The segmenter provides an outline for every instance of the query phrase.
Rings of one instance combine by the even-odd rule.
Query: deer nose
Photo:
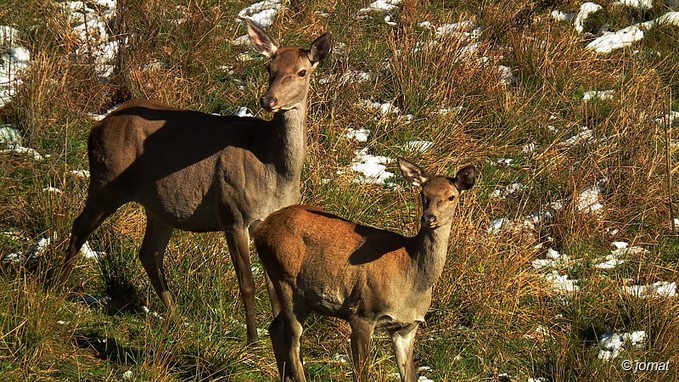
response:
[[[272,110],[277,107],[276,106],[277,102],[277,98],[274,96],[270,94],[266,94],[260,98],[260,105],[264,108],[268,110]]]
[[[424,223],[430,226],[432,226],[436,223],[437,219],[435,215],[431,214],[425,214],[423,217],[423,219]]]

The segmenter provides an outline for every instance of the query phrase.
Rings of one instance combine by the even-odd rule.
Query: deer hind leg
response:
[[[418,325],[416,322],[403,328],[396,330],[390,332],[392,341],[393,349],[402,382],[415,382],[417,379],[413,359],[414,340]]]
[[[90,234],[100,226],[104,220],[114,213],[118,208],[126,202],[125,200],[116,200],[115,198],[101,197],[93,197],[91,192],[85,206],[82,212],[73,222],[71,234],[67,251],[59,276],[59,285],[64,285],[70,276],[78,253],[82,246],[87,240]]]
[[[281,310],[281,306],[276,292],[272,282],[268,274],[264,268],[264,275],[266,283],[268,295],[269,297],[272,309],[273,317],[276,318],[279,314]],[[257,228],[261,223],[261,220],[258,220],[251,223],[248,230],[251,237],[256,232]]]
[[[292,286],[285,284],[279,284],[277,290],[281,303],[281,311],[270,325],[269,331],[280,375],[282,381],[287,381],[306,382],[304,374],[301,347],[301,337],[303,329],[303,323],[307,316],[309,311],[305,302],[301,296],[295,294]]]
[[[352,356],[354,367],[354,381],[366,381],[369,367],[369,359],[368,359],[373,331],[375,326],[372,321],[359,317],[355,317],[349,320],[351,328],[351,342]]]
[[[287,334],[285,319],[282,314],[278,314],[274,319],[269,326],[269,332],[276,361],[281,381],[291,380],[292,376],[290,374],[290,360],[288,355],[290,352],[291,344],[289,340],[289,336]]]
[[[144,238],[138,255],[143,267],[145,270],[155,291],[163,303],[170,312],[174,311],[175,305],[167,284],[163,264],[165,250],[171,236],[173,228],[158,218],[154,215],[147,211],[147,224]]]
[[[267,290],[269,297],[272,309],[273,317],[277,317],[281,311],[281,305],[277,293],[271,280],[268,274],[265,269],[264,275],[266,282]]]
[[[247,336],[247,344],[255,344],[258,340],[255,318],[254,305],[254,291],[255,293],[254,282],[251,267],[249,247],[249,236],[246,228],[238,228],[230,230],[225,233],[231,259],[233,263],[245,309],[245,313]]]

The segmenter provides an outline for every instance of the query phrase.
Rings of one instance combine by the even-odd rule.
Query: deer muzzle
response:
[[[265,109],[269,111],[276,111],[278,108],[277,104],[278,102],[277,98],[271,94],[267,93],[260,98],[260,105]]]

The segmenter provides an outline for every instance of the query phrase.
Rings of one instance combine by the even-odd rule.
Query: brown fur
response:
[[[256,342],[257,334],[254,319],[254,285],[250,268],[249,230],[273,211],[299,201],[300,176],[305,154],[305,125],[309,79],[318,62],[329,53],[331,37],[327,33],[315,40],[309,50],[298,48],[282,48],[253,22],[246,20],[251,42],[259,52],[269,57],[269,88],[260,100],[263,107],[275,113],[272,120],[211,115],[194,111],[177,109],[149,100],[132,100],[110,114],[91,130],[88,147],[91,175],[87,201],[83,211],[74,221],[68,250],[62,271],[62,282],[68,278],[77,253],[90,234],[109,216],[125,203],[133,201],[146,207],[147,227],[139,256],[155,290],[165,305],[172,310],[174,303],[166,283],[163,266],[164,251],[174,228],[197,232],[224,231],[245,306],[248,342]]]
[[[352,351],[355,369],[355,381],[365,378],[367,353],[374,328],[386,328],[391,334],[402,381],[415,381],[415,372],[412,356],[413,341],[418,324],[423,321],[430,304],[432,287],[442,272],[455,208],[460,191],[472,188],[476,171],[471,166],[461,170],[454,179],[440,176],[429,178],[419,167],[399,159],[402,172],[415,185],[421,185],[424,204],[421,229],[417,236],[408,238],[396,233],[359,225],[309,206],[289,206],[270,215],[258,228],[254,238],[258,253],[274,288],[280,309],[270,327],[271,338],[282,379],[304,381],[299,343],[303,322],[310,310],[348,320],[352,328]]]

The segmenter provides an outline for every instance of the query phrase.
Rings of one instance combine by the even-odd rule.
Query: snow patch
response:
[[[526,190],[527,188],[523,183],[517,182],[509,185],[501,189],[495,189],[489,196],[493,198],[505,199],[512,194],[520,192]]]
[[[653,20],[638,23],[619,30],[615,32],[610,32],[606,33],[589,43],[586,48],[594,51],[598,53],[608,54],[615,50],[631,46],[635,42],[639,41],[644,38],[644,31],[659,25],[667,24],[679,26],[679,12],[669,12]]]
[[[9,124],[0,125],[0,144],[13,145],[19,145],[23,142],[20,134],[18,130],[15,125]]]
[[[401,4],[402,0],[377,0],[370,4],[366,7],[362,8],[358,11],[359,15],[363,15],[371,13],[385,13],[394,12],[398,10],[398,6]]]
[[[615,50],[631,46],[635,42],[642,40],[644,36],[644,32],[638,24],[637,24],[621,29],[615,32],[609,32],[587,44],[586,48],[594,51],[598,53],[610,53]]]
[[[48,237],[44,238],[40,238],[37,243],[36,243],[28,250],[27,255],[28,258],[37,257],[41,256],[50,244],[52,244],[53,240],[56,240],[56,235],[52,238]]]
[[[368,141],[368,137],[370,133],[370,130],[364,128],[358,129],[356,129],[348,128],[346,134],[345,132],[345,136],[349,139],[355,140],[358,142],[366,142]]]
[[[494,220],[490,223],[490,224],[487,230],[488,234],[495,234],[499,232],[505,226],[509,225],[512,221],[507,218],[499,218]]]
[[[436,27],[434,39],[427,41],[418,41],[412,50],[413,54],[428,49],[435,49],[441,39],[456,39],[460,41],[458,54],[455,60],[463,60],[472,58],[478,51],[480,47],[480,39],[482,31],[480,27],[476,27],[473,21],[463,21],[455,23],[446,24]],[[482,57],[478,62],[485,62]]]
[[[22,259],[22,257],[20,253],[9,253],[2,258],[2,263],[7,264],[17,264],[21,263]]]
[[[557,10],[555,10],[551,12],[551,16],[554,20],[558,21],[573,22],[578,14],[578,13],[573,12],[565,13],[561,11]]]
[[[508,167],[512,164],[513,160],[512,158],[499,158],[496,163],[499,165],[505,166]]]
[[[244,18],[250,19],[263,28],[270,26],[279,12],[282,5],[279,0],[267,0],[255,3],[241,10],[238,14],[238,21]]]
[[[125,43],[124,39],[119,40],[116,36],[110,36],[108,32],[108,24],[115,17],[116,1],[107,1],[85,2],[78,1],[58,3],[58,5],[66,15],[71,23],[77,24],[72,31],[82,45],[75,51],[78,57],[91,57],[96,65],[95,69],[98,75],[104,78],[109,78],[113,73],[113,62],[118,54],[119,43]]]
[[[679,111],[670,111],[669,113],[665,113],[660,117],[655,120],[658,124],[663,125],[667,124],[671,126],[675,123],[679,122]]]
[[[659,281],[654,283],[645,285],[641,285],[623,286],[623,291],[632,296],[641,298],[658,297],[672,297],[676,296],[676,292],[677,286],[676,282],[671,282]]]
[[[21,46],[13,46],[6,50],[3,56],[4,65],[10,65],[24,69],[28,67],[30,63],[30,53],[28,49]]]
[[[37,161],[41,161],[50,155],[42,155],[34,149],[25,147],[18,145],[9,145],[7,149],[0,150],[0,154],[15,154],[32,156],[33,159]]]
[[[613,332],[609,332],[602,335],[599,339],[600,350],[598,354],[598,358],[604,361],[609,361],[618,357],[625,344],[629,344],[636,348],[642,348],[644,345],[647,337],[645,331],[635,331],[621,334]]]
[[[0,26],[0,46],[11,46],[19,37],[19,31],[11,26]]]
[[[615,92],[614,90],[606,90],[604,91],[587,91],[583,93],[583,101],[589,101],[598,99],[601,100],[610,100],[612,99]]]
[[[90,175],[90,172],[87,170],[72,170],[68,173],[71,175],[78,178],[85,179],[89,179]]]
[[[131,370],[127,370],[127,371],[123,373],[122,378],[125,381],[132,381],[134,378],[134,372]]]
[[[551,284],[552,289],[558,292],[566,292],[570,293],[575,292],[579,290],[579,286],[577,284],[578,280],[569,279],[568,275],[560,275],[557,270],[552,270],[551,273],[546,274],[542,275],[545,280]]]
[[[578,13],[575,18],[574,22],[575,28],[577,32],[582,34],[584,31],[584,25],[588,17],[597,12],[603,9],[603,7],[595,3],[587,2],[582,4]]]
[[[599,201],[602,200],[602,195],[603,189],[599,186],[591,186],[580,193],[578,197],[577,206],[578,211],[587,213],[591,213],[596,212],[603,209],[603,205]]]
[[[495,234],[507,227],[519,230],[535,230],[536,226],[547,222],[553,219],[556,212],[562,210],[565,204],[564,200],[559,200],[540,206],[537,210],[526,216],[522,219],[512,220],[505,218],[496,219],[492,221],[487,231],[490,234]]]
[[[93,259],[97,260],[105,256],[105,253],[100,251],[96,251],[91,248],[90,244],[86,241],[82,246],[79,252],[84,257],[89,259]]]
[[[536,143],[532,142],[531,143],[525,144],[522,148],[522,152],[525,154],[529,154],[534,153],[537,149],[538,147]]]
[[[254,117],[254,115],[252,111],[249,108],[245,107],[239,107],[239,109],[234,112],[233,116],[244,117]]]
[[[511,68],[507,66],[501,65],[498,66],[498,71],[500,75],[500,83],[501,83],[508,86],[514,85],[516,83],[516,79]]]
[[[96,122],[103,120],[109,114],[117,109],[117,108],[121,106],[123,104],[117,104],[107,110],[102,114],[89,113],[89,118]]]
[[[628,255],[645,255],[650,253],[650,251],[642,247],[636,246],[628,247],[627,245],[619,247],[617,245],[628,244],[623,242],[615,242],[614,245],[616,245],[616,249],[612,250],[611,254],[618,257]]]
[[[0,58],[0,108],[10,102],[15,93],[16,87],[21,84],[20,77],[30,65],[30,52],[24,47],[16,44],[19,34],[18,30],[8,26],[0,26],[0,49],[4,52]]]
[[[552,248],[548,248],[546,255],[546,259],[537,259],[532,261],[532,267],[537,270],[545,268],[555,268],[564,264],[569,261],[568,255],[559,253],[559,252]]]
[[[543,325],[538,324],[534,329],[524,335],[524,338],[531,339],[541,342],[545,342],[547,340],[553,339],[554,337],[550,332],[549,328]]]
[[[372,73],[365,71],[356,72],[348,71],[342,77],[342,81],[347,82],[356,82],[360,83],[370,81],[372,78]]]
[[[63,191],[57,188],[50,186],[46,187],[45,187],[41,190],[44,192],[58,194],[63,194]]]
[[[613,5],[620,5],[638,9],[641,10],[648,10],[652,8],[653,6],[653,1],[651,0],[619,0],[615,2],[614,1]]]
[[[630,255],[645,255],[651,252],[643,247],[635,246],[630,247],[627,242],[613,242],[612,244],[616,249],[611,250],[610,254],[597,260],[598,262],[594,268],[606,270],[613,269],[627,262],[622,257]]]
[[[38,239],[38,241],[33,244],[23,253],[11,253],[7,255],[2,258],[2,262],[6,264],[19,264],[23,262],[31,262],[42,256],[47,249],[57,238],[56,233],[50,237],[45,237]]]
[[[612,255],[607,255],[604,259],[604,261],[599,263],[595,265],[595,268],[608,270],[609,269],[613,269],[625,263],[625,260],[619,259],[618,257],[611,254]]]
[[[382,103],[378,102],[374,102],[367,100],[361,100],[359,104],[361,107],[369,109],[376,110],[382,115],[396,114],[400,114],[400,109],[396,106],[389,102]]]
[[[475,28],[475,24],[471,21],[463,21],[459,22],[447,24],[442,25],[436,29],[435,33],[438,38],[449,36],[464,37],[476,37],[480,34],[480,30]]]
[[[402,148],[406,153],[417,154],[421,154],[427,151],[433,146],[433,142],[429,141],[421,140],[410,141],[405,143]]]
[[[579,144],[589,143],[593,143],[594,141],[592,130],[586,127],[581,127],[579,132],[567,139],[564,143],[567,146],[573,146]]]
[[[359,178],[354,179],[354,183],[369,184],[386,184],[394,175],[393,173],[386,170],[386,165],[393,163],[394,159],[383,156],[376,156],[368,153],[368,147],[355,151],[355,156],[352,161],[351,170],[360,174]]]

